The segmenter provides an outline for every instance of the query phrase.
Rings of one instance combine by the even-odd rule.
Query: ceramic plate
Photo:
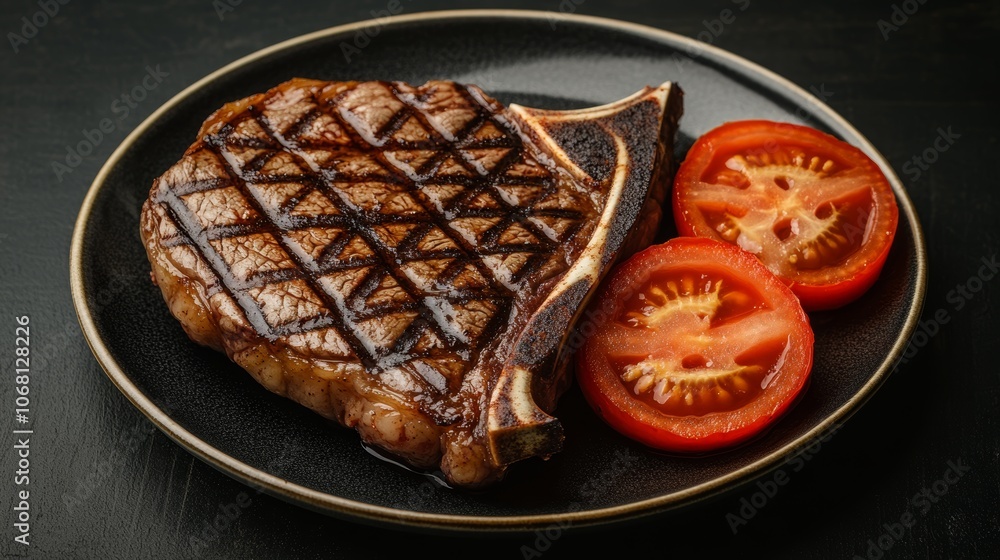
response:
[[[394,18],[376,27],[364,22],[313,33],[260,51],[221,69],[184,90],[145,121],[117,149],[94,181],[76,226],[71,258],[74,299],[84,332],[107,375],[139,409],[180,445],[229,475],[304,506],[353,519],[428,529],[482,531],[534,529],[556,523],[580,526],[616,521],[685,506],[753,479],[842,422],[883,382],[917,322],[925,284],[924,247],[914,210],[898,178],[876,149],[841,117],[793,83],[732,54],[666,31],[606,19],[512,11],[435,12]],[[563,397],[556,413],[565,426],[566,449],[547,461],[535,459],[515,465],[501,484],[480,492],[454,491],[367,453],[355,434],[265,390],[223,355],[191,343],[167,310],[158,289],[149,282],[149,266],[138,236],[139,209],[154,178],[179,159],[206,117],[224,103],[256,93],[296,76],[333,80],[396,79],[417,84],[436,77],[478,84],[501,102],[556,109],[581,108],[620,99],[646,85],[675,80],[687,92],[676,157],[681,160],[695,137],[728,120],[759,118],[802,123],[827,131],[866,151],[889,176],[901,208],[898,233],[879,282],[862,299],[838,311],[812,314],[817,343],[811,384],[797,405],[761,438],[734,450],[704,458],[680,458],[654,453],[616,434],[593,414],[575,388]],[[673,235],[669,213],[661,238]]]

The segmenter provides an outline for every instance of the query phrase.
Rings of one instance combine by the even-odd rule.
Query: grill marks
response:
[[[160,185],[156,202],[163,204],[180,231],[165,245],[188,244],[201,254],[217,276],[218,285],[237,302],[256,331],[271,341],[307,330],[335,327],[366,370],[376,372],[414,362],[412,369],[440,391],[440,375],[431,380],[422,372],[429,358],[455,357],[468,362],[506,325],[521,282],[540,269],[554,270],[552,261],[567,262],[565,245],[595,208],[552,203],[568,185],[559,183],[553,171],[532,160],[518,136],[481,97],[458,85],[454,91],[474,113],[449,141],[439,129],[454,122],[435,122],[435,115],[426,112],[430,88],[450,85],[446,83],[403,92],[400,84],[383,84],[398,108],[379,128],[358,130],[359,119],[342,103],[357,86],[323,101],[314,90],[307,100],[316,106],[278,133],[261,110],[271,99],[264,99],[204,138],[200,148],[211,153],[229,176]],[[285,252],[288,263],[239,278],[220,246],[242,236],[256,240],[271,238],[268,255]],[[297,309],[308,311],[280,324],[270,324],[266,319],[275,302],[261,302],[256,296],[292,284],[302,298]],[[217,208],[220,218],[204,224],[205,212],[184,203],[192,197],[234,202],[235,208]],[[316,124],[334,131],[317,140]],[[378,198],[362,198],[378,188]],[[560,223],[559,233],[544,224]]]

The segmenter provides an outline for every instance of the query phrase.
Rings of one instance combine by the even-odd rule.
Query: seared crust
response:
[[[566,277],[578,269],[606,215],[630,228],[639,217],[641,203],[626,216],[607,205],[617,177],[634,176],[636,169],[586,172],[535,133],[540,119],[526,113],[512,114],[476,88],[435,81],[416,88],[399,82],[325,82],[295,79],[266,92],[224,106],[204,123],[197,141],[174,166],[155,181],[142,211],[141,234],[150,260],[154,282],[192,340],[223,351],[265,387],[359,432],[362,439],[422,469],[440,468],[452,484],[475,487],[497,480],[512,460],[558,451],[562,428],[548,415],[566,384],[557,344],[535,365],[515,360],[549,302],[573,307],[556,328],[564,334],[596,281],[593,277],[571,290],[560,291]],[[536,427],[525,417],[494,427],[498,395],[522,408],[514,371],[525,371]],[[628,164],[644,168],[638,191],[646,219],[657,212],[663,194],[650,186],[663,167],[650,156]],[[659,97],[653,137],[645,140],[655,150],[664,150],[663,112],[671,113],[665,93]],[[609,266],[629,236],[619,234],[616,242],[599,244],[598,278]]]

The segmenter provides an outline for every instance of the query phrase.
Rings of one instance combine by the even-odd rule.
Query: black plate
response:
[[[311,508],[358,519],[441,529],[494,530],[535,528],[556,522],[583,525],[627,518],[684,505],[732,487],[777,464],[848,417],[884,380],[915,324],[923,298],[925,271],[924,247],[915,213],[896,175],[876,150],[848,123],[806,92],[772,73],[728,53],[665,31],[603,19],[528,12],[475,11],[422,14],[395,18],[379,28],[360,23],[311,34],[258,52],[201,80],[164,105],[126,139],[99,173],[83,206],[74,237],[71,259],[74,298],[83,328],[98,359],[117,386],[169,436],[201,458],[234,477]],[[812,314],[817,340],[812,383],[802,399],[768,434],[739,449],[704,458],[676,458],[653,453],[616,434],[597,419],[574,388],[562,399],[557,413],[566,427],[566,449],[547,462],[535,459],[515,466],[502,484],[478,493],[451,490],[366,453],[354,432],[336,427],[300,406],[269,393],[223,355],[192,344],[168,312],[157,289],[148,280],[149,267],[138,236],[138,211],[154,178],[174,163],[193,140],[202,121],[221,104],[261,91],[295,76],[335,80],[391,79],[419,83],[437,77],[477,83],[501,101],[558,110],[606,103],[666,80],[677,81],[687,93],[677,157],[681,158],[695,137],[727,120],[761,118],[803,123],[828,131],[865,150],[887,172],[901,207],[898,234],[880,280],[861,300],[839,311]],[[347,61],[343,44],[364,46]],[[663,236],[671,235],[672,224],[666,223]]]

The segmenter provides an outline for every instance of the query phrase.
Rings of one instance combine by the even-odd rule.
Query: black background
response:
[[[40,9],[34,0],[3,0],[0,28],[7,38],[0,52],[0,328],[0,359],[5,365],[0,411],[13,416],[14,385],[11,364],[16,316],[29,314],[36,367],[32,378],[31,547],[14,544],[13,419],[3,421],[0,496],[0,553],[35,558],[193,558],[191,539],[227,504],[248,503],[228,528],[199,549],[201,557],[250,558],[386,557],[466,554],[521,559],[532,548],[547,558],[595,553],[672,557],[731,554],[780,558],[864,557],[871,545],[909,511],[915,521],[891,539],[883,536],[884,558],[992,558],[1000,545],[1000,370],[992,355],[999,333],[993,313],[1000,279],[970,285],[983,288],[966,299],[951,291],[970,280],[1000,248],[996,178],[998,108],[995,75],[1000,3],[897,2],[896,29],[879,28],[879,19],[892,23],[893,2],[838,2],[826,7],[756,0],[717,36],[705,32],[731,2],[564,1],[469,3],[403,0],[404,13],[460,7],[563,9],[643,23],[712,42],[819,92],[879,148],[903,179],[920,217],[928,246],[929,278],[923,318],[947,317],[939,327],[927,323],[916,356],[897,371],[871,401],[798,469],[785,468],[789,481],[734,534],[727,519],[758,491],[753,484],[702,506],[626,526],[495,539],[441,538],[368,527],[321,516],[257,493],[206,466],[156,431],[105,377],[79,331],[71,303],[68,274],[70,236],[78,209],[94,176],[118,143],[153,110],[196,79],[246,54],[303,33],[370,17],[387,2],[275,2],[244,0],[220,18],[211,0],[163,3],[70,1],[15,53],[7,37]],[[106,117],[118,124],[76,168],[58,178],[52,166]],[[111,103],[143,80],[148,64],[170,74],[124,117]],[[937,483],[936,503],[914,501],[914,496],[941,479],[952,461],[969,468],[955,483]],[[953,134],[948,150],[928,151],[925,171],[912,160],[931,148],[942,129]],[[64,495],[83,498],[67,504]]]

